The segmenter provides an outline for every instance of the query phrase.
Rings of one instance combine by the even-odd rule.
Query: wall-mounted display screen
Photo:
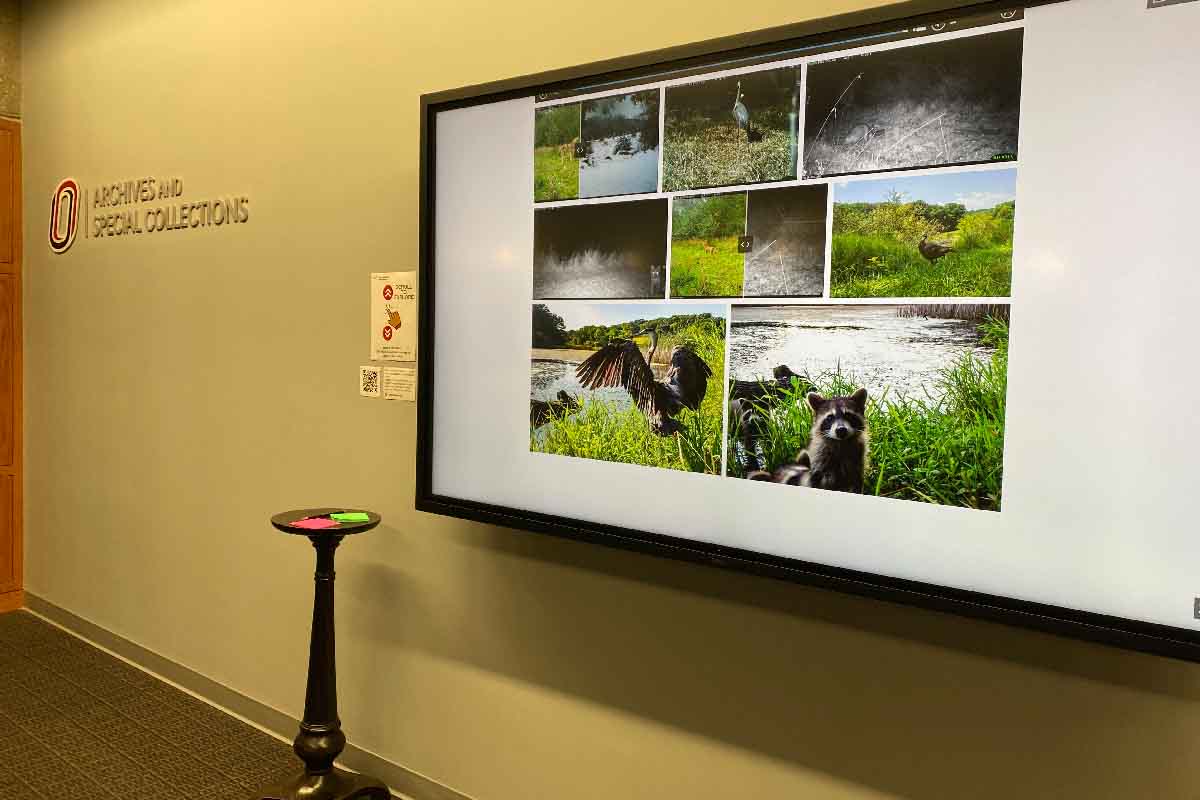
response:
[[[1189,397],[1185,317],[1197,295],[1194,275],[1174,273],[1191,254],[1183,235],[1136,201],[1152,196],[1157,208],[1185,206],[1174,145],[1129,149],[1150,127],[1197,123],[1182,100],[1142,128],[1112,114],[1140,85],[1132,52],[1165,63],[1187,47],[1178,31],[1109,0],[1018,8],[987,4],[947,10],[909,4],[862,18],[810,24],[772,42],[758,36],[424,98],[422,375],[419,508],[691,558],[1195,658],[1200,651],[1200,546],[1190,535],[1190,452],[1200,429],[1177,404]],[[1123,81],[1097,92],[1097,61],[1118,37],[1125,54]]]

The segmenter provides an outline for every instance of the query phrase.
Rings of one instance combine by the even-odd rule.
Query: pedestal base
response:
[[[391,800],[391,795],[385,784],[371,777],[334,768],[331,772],[319,775],[304,773],[270,788],[255,800]]]

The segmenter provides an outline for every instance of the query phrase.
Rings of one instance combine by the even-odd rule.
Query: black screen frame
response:
[[[966,616],[1193,662],[1200,662],[1200,632],[1154,623],[853,570],[621,527],[436,494],[432,486],[436,375],[434,370],[436,274],[434,268],[436,117],[441,111],[566,90],[588,79],[619,83],[672,71],[709,69],[716,58],[750,58],[792,48],[810,48],[895,30],[898,24],[926,25],[950,18],[1044,5],[1062,0],[1027,0],[1023,3],[910,0],[902,3],[654,51],[574,67],[424,95],[420,99],[420,181],[419,288],[418,399],[415,506],[417,510],[743,572],[871,598]]]

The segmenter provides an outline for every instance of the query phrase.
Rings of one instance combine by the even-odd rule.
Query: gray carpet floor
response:
[[[268,784],[303,769],[288,745],[96,648],[29,613],[18,611],[0,615],[0,800],[193,800],[247,800]]]

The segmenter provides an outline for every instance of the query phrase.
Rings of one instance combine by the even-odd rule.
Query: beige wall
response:
[[[21,36],[20,32],[21,8],[21,0],[0,0],[0,116],[17,118],[21,116]]]
[[[415,409],[356,396],[355,370],[367,354],[367,272],[416,264],[418,94],[850,10],[858,0],[738,3],[612,0],[598,9],[546,0],[407,3],[338,0],[228,6],[195,0],[156,2],[27,2],[25,36],[27,583],[32,592],[286,712],[300,713],[310,601],[311,548],[270,530],[267,516],[288,507],[340,502],[378,509],[386,524],[341,549],[338,598],[342,718],[357,745],[483,799],[866,798],[1195,797],[1200,728],[1200,671],[1189,665],[589,546],[417,514],[412,510]],[[188,197],[238,192],[253,198],[248,225],[77,243],[66,256],[52,257],[43,234],[49,193],[62,176],[86,182],[168,174],[183,176]]]

